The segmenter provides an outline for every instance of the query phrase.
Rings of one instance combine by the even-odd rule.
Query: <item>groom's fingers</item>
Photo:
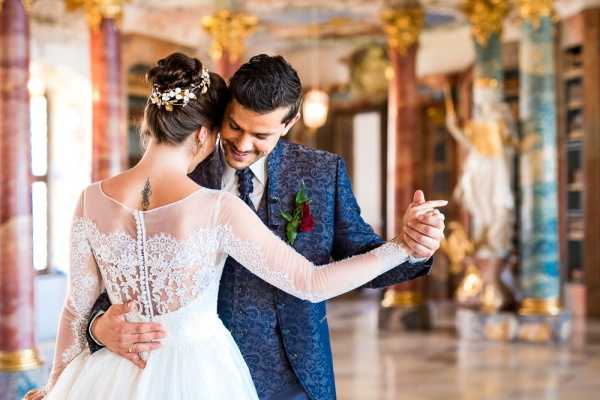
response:
[[[416,243],[430,251],[435,251],[439,246],[438,241],[420,233],[411,227],[407,227],[405,231],[406,236]]]
[[[146,365],[146,362],[142,359],[140,355],[136,353],[125,353],[123,356],[130,361],[140,368],[144,369]]]
[[[449,202],[445,200],[435,200],[433,201],[427,201],[421,204],[417,205],[413,207],[412,211],[417,212],[417,213],[426,212],[432,209],[446,206]]]
[[[423,191],[419,190],[418,190],[414,192],[412,204],[413,203],[414,205],[418,205],[425,202],[425,197]]]
[[[153,351],[161,347],[160,343],[134,343],[129,350],[131,350],[131,353],[135,353],[135,354],[143,352],[148,352]]]
[[[127,334],[142,334],[156,332],[160,332],[165,333],[163,328],[161,324],[157,323],[141,323],[129,322],[124,325],[122,333]]]
[[[431,252],[426,248],[420,244],[418,243],[408,235],[406,231],[405,231],[403,237],[404,235],[404,241],[411,251],[413,256],[418,258],[429,257]]]
[[[419,223],[414,223],[408,222],[407,227],[417,232],[421,235],[428,237],[434,240],[441,240],[443,237],[443,230],[434,225],[430,225]]]
[[[431,227],[435,229],[443,231],[445,227],[444,220],[445,222],[445,218],[443,214],[435,215],[431,215],[427,214],[417,218],[416,220],[408,220],[408,224],[414,227],[417,225],[426,225]]]
[[[155,342],[159,342],[166,337],[166,333],[159,331],[154,332],[144,333],[139,334],[135,334],[127,335],[124,340],[127,343],[134,343]]]

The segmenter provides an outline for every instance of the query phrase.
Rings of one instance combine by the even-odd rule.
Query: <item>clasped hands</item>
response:
[[[401,233],[397,237],[410,251],[410,255],[419,259],[429,259],[439,248],[444,237],[445,222],[445,216],[436,208],[446,206],[448,202],[444,200],[430,201],[426,201],[424,194],[420,189],[414,193],[413,200],[408,207],[403,217]]]

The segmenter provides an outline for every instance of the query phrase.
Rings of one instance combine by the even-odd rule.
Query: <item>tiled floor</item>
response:
[[[600,400],[600,323],[578,328],[571,343],[561,346],[495,343],[462,343],[454,336],[451,319],[436,318],[436,329],[429,333],[405,333],[383,334],[377,331],[377,299],[372,296],[334,301],[329,305],[329,321],[332,334],[338,396],[340,400],[509,400]]]
[[[377,327],[378,297],[374,294],[340,299],[329,304],[329,320],[332,336],[338,396],[340,400],[550,400],[600,400],[600,322],[578,328],[571,343],[561,346],[490,343],[462,343],[454,336],[452,317],[441,308],[436,307],[435,329],[428,333],[379,333]],[[14,392],[27,386],[27,377],[37,381],[45,374],[39,370],[17,379],[8,380],[0,373],[0,400],[15,400]],[[43,343],[41,348],[49,360],[53,343]]]

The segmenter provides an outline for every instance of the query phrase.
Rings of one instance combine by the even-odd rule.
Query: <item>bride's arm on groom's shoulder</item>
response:
[[[347,292],[362,285],[408,259],[408,250],[400,239],[391,241],[368,253],[317,267],[294,249],[283,241],[264,225],[258,217],[243,201],[229,193],[223,191],[218,199],[214,224],[219,233],[218,244],[221,251],[229,255],[257,276],[280,289],[296,297],[313,302],[320,302]]]
[[[89,224],[84,215],[85,191],[80,197],[73,218],[71,228],[71,237],[70,264],[67,293],[60,318],[53,365],[47,385],[45,390],[49,390],[54,386],[65,367],[85,349],[87,320],[90,311],[101,290],[101,277],[88,240],[87,232]]]
[[[337,164],[335,206],[334,240],[332,250],[332,259],[338,260],[364,253],[380,246],[385,243],[362,218],[360,208],[352,190],[352,185],[343,159],[339,156]],[[422,230],[431,235],[431,238],[425,238],[421,235],[413,235],[418,241],[431,246],[430,253],[425,252],[410,258],[402,264],[386,273],[367,283],[365,287],[374,288],[383,287],[404,282],[428,274],[431,270],[433,260],[432,256],[439,246],[439,241],[435,244],[435,239],[443,236],[443,215],[438,213],[436,217],[427,217],[427,222],[431,223],[432,227],[425,227],[422,222],[417,219],[423,217],[412,211],[409,207],[404,216],[404,224],[410,224],[416,229]]]

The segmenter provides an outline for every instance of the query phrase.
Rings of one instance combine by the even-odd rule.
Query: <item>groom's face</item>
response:
[[[268,113],[262,114],[257,113],[240,105],[236,100],[232,99],[227,108],[221,129],[221,139],[224,152],[227,162],[233,169],[244,169],[271,152],[275,147],[281,137],[286,135],[289,130],[297,120],[297,117],[286,125],[281,122],[289,112],[289,107],[282,107]]]

